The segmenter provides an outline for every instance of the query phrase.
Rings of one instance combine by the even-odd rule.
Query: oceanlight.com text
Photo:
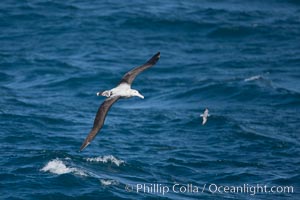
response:
[[[294,189],[293,186],[270,186],[257,184],[255,185],[244,184],[240,186],[216,185],[218,184],[209,184],[208,187],[208,191],[211,193],[221,193],[219,194],[226,193],[237,193],[254,195],[259,194],[263,194],[263,193],[267,194],[271,193],[270,194],[290,193],[294,193]]]

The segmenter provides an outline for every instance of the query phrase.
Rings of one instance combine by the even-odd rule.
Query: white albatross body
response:
[[[97,92],[97,96],[101,96],[112,97],[119,96],[123,98],[129,98],[135,96],[139,97],[143,99],[144,99],[144,96],[140,94],[137,90],[131,89],[131,86],[129,84],[125,83],[121,83],[121,84],[114,88],[110,90],[102,92],[103,93]]]
[[[202,120],[202,125],[205,125],[206,121],[207,123],[207,119],[210,115],[209,114],[209,110],[206,108],[203,114],[200,115],[201,118],[202,116],[203,122]]]
[[[104,123],[107,114],[110,108],[115,102],[121,98],[129,98],[135,96],[144,99],[144,96],[140,94],[138,90],[131,89],[131,86],[136,76],[145,70],[153,66],[158,61],[160,57],[160,53],[158,52],[150,59],[144,64],[131,70],[124,75],[121,80],[119,84],[114,88],[110,90],[106,90],[102,92],[98,92],[96,96],[103,96],[107,97],[105,101],[101,104],[97,112],[92,129],[84,141],[81,147],[80,146],[80,151],[81,151],[87,147],[95,137],[101,129]]]

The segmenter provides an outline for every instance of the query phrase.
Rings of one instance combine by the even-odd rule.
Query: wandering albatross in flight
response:
[[[103,96],[107,97],[105,101],[102,103],[97,112],[92,129],[84,141],[81,147],[80,146],[80,151],[81,151],[86,148],[95,137],[102,127],[104,123],[106,115],[110,108],[115,102],[121,98],[129,98],[135,96],[139,97],[143,99],[144,99],[144,96],[139,93],[139,91],[132,89],[131,88],[132,83],[138,74],[149,68],[155,64],[159,60],[160,56],[160,52],[158,52],[149,60],[144,64],[131,70],[124,75],[119,83],[115,88],[101,92],[97,92],[97,96]]]

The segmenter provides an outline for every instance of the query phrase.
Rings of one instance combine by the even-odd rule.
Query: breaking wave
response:
[[[119,165],[126,163],[123,160],[115,158],[113,155],[109,155],[107,156],[101,156],[93,158],[87,158],[86,160],[89,162],[95,162],[108,163],[112,163],[116,165],[117,166],[121,166]]]
[[[112,185],[118,185],[118,181],[114,180],[104,179],[100,179],[101,184],[105,186]]]
[[[72,173],[83,176],[87,176],[87,175],[84,171],[74,167],[67,167],[65,163],[61,160],[57,158],[56,159],[49,161],[41,170],[41,171],[46,172],[51,172],[51,173],[60,175],[63,174]]]
[[[262,78],[260,75],[255,75],[257,76],[252,76],[243,80],[246,82],[248,82],[258,80]]]

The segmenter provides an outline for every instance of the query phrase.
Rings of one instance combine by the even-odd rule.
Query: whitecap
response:
[[[246,82],[257,80],[262,78],[262,76],[261,75],[257,75],[255,76],[254,76],[244,79],[245,83]]]
[[[49,161],[41,170],[41,171],[46,172],[50,172],[52,173],[62,175],[60,174],[74,173],[83,176],[87,176],[87,174],[83,171],[79,169],[72,167],[67,167],[64,162],[57,158],[56,159]]]
[[[118,182],[114,180],[104,179],[100,179],[101,184],[105,186],[112,185],[117,185],[118,183]]]
[[[116,158],[112,155],[107,155],[109,156],[101,156],[93,158],[87,158],[86,160],[90,162],[99,162],[106,163],[110,162],[115,164],[115,165],[119,166],[124,163],[124,161]]]

